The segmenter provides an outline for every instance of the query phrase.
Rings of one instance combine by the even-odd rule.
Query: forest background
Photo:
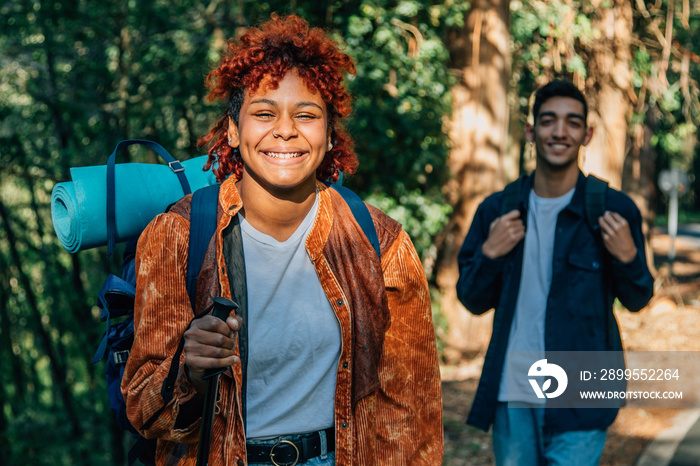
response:
[[[203,153],[196,143],[223,111],[205,101],[204,78],[225,48],[227,39],[268,18],[271,12],[299,14],[313,24],[327,29],[356,61],[358,74],[347,81],[355,98],[355,111],[348,125],[361,161],[359,172],[344,183],[404,224],[420,254],[434,294],[434,316],[444,364],[459,362],[482,350],[490,332],[489,318],[473,319],[455,299],[456,256],[478,202],[533,166],[534,156],[522,137],[533,90],[555,77],[571,78],[588,96],[595,137],[582,155],[584,171],[598,174],[633,197],[643,214],[647,238],[668,207],[655,182],[661,170],[674,167],[692,175],[681,200],[681,220],[699,216],[697,126],[700,121],[700,4],[687,0],[551,0],[509,1],[405,0],[258,1],[238,0],[103,0],[5,0],[0,5],[0,281],[0,454],[3,464],[61,465],[124,464],[131,438],[118,430],[107,402],[103,364],[89,364],[103,331],[95,296],[106,274],[117,272],[122,258],[119,250],[109,258],[104,246],[70,255],[59,244],[51,224],[50,195],[55,183],[70,180],[69,167],[103,165],[118,141],[128,138],[155,139],[181,161]],[[152,152],[131,150],[120,155],[121,161],[156,161]]]

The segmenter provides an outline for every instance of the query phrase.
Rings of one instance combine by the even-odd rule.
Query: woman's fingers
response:
[[[240,328],[241,322],[240,317],[234,316],[229,317],[226,322],[212,316],[205,316],[200,319],[196,319],[185,333],[185,342],[184,346],[185,354],[185,362],[191,373],[198,374],[206,369],[230,366],[238,362],[238,358],[234,355],[235,343],[235,332]]]

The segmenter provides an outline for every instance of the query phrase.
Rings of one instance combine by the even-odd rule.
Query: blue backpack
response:
[[[92,360],[93,365],[107,357],[106,370],[107,388],[111,408],[121,430],[132,432],[135,442],[129,453],[129,465],[133,464],[137,459],[147,465],[155,464],[155,439],[146,439],[140,435],[127,419],[125,402],[120,387],[125,367],[134,338],[134,325],[133,316],[136,281],[135,266],[136,239],[126,244],[121,271],[121,277],[109,274],[98,294],[98,302],[101,309],[101,320],[106,322],[106,328],[101,342]],[[195,191],[192,202],[188,265],[187,270],[187,290],[194,310],[194,296],[197,278],[210,240],[215,231],[219,185],[212,185]],[[177,371],[177,364],[166,379],[161,392],[163,399],[163,407],[143,426],[148,429],[173,397],[173,392]],[[174,360],[179,360],[182,349],[179,348]]]
[[[101,320],[107,323],[102,339],[92,360],[93,365],[106,358],[106,378],[110,406],[121,430],[130,432],[135,440],[128,454],[129,466],[139,461],[145,465],[155,465],[156,439],[147,439],[140,435],[127,419],[125,402],[120,389],[126,363],[134,338],[134,306],[136,279],[135,268],[135,256],[137,240],[131,240],[125,247],[120,276],[109,274],[98,294],[98,304],[101,309]],[[219,190],[220,184],[200,188],[194,192],[192,200],[186,286],[193,310],[195,297],[196,283],[210,239],[215,234]],[[356,193],[340,185],[326,183],[341,195],[350,208],[355,218],[377,254],[381,258],[378,238],[374,224],[366,205]],[[114,156],[122,141],[109,158],[107,166],[107,197],[109,252],[113,250],[116,236],[114,182]],[[163,405],[143,426],[146,430],[154,423],[172,399],[178,366],[173,364],[162,386]],[[158,154],[167,162],[176,160],[158,145]],[[192,191],[182,176],[180,180],[185,195]],[[181,340],[179,347],[173,359],[179,361],[183,345]],[[127,140],[147,145],[155,149],[155,144],[149,141]]]

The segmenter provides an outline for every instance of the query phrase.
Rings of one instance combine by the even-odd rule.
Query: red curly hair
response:
[[[340,172],[355,173],[358,163],[351,138],[341,125],[341,119],[350,114],[352,100],[344,85],[343,72],[355,75],[356,69],[353,60],[339,50],[339,45],[318,28],[310,28],[307,22],[295,15],[283,17],[273,14],[271,19],[257,28],[250,28],[237,42],[229,41],[228,51],[217,68],[210,72],[206,79],[206,85],[209,89],[207,100],[211,102],[218,100],[227,103],[227,109],[210,132],[199,140],[199,146],[209,145],[208,151],[209,157],[205,169],[215,166],[214,171],[218,181],[223,181],[230,173],[240,179],[243,171],[243,162],[238,149],[229,147],[227,136],[229,117],[237,124],[245,92],[256,93],[264,77],[270,76],[272,86],[276,87],[290,69],[295,69],[310,90],[318,91],[327,107],[333,148],[327,152],[316,173],[318,180],[338,181]]]

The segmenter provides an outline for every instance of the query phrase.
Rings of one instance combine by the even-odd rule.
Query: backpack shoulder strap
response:
[[[503,191],[502,198],[501,215],[518,208],[518,203],[525,175],[521,175],[519,178],[507,184]]]
[[[193,310],[195,309],[195,295],[197,278],[201,269],[206,252],[210,241],[216,230],[216,223],[219,189],[220,185],[216,184],[199,189],[193,194],[191,207],[190,222],[189,253],[188,257],[186,286]]]
[[[199,189],[193,193],[190,218],[190,231],[186,286],[193,310],[195,309],[195,296],[197,279],[211,238],[215,234],[219,188],[219,183]],[[178,370],[178,364],[172,364],[161,388],[161,395],[164,402],[162,407],[158,410],[144,423],[143,428],[148,429],[157,419],[174,396],[174,387]],[[172,361],[179,361],[181,355],[184,348],[184,338],[181,339]],[[204,314],[209,310],[205,310],[200,316]]]
[[[343,198],[350,208],[355,218],[374,249],[379,259],[381,260],[381,256],[379,242],[375,226],[370,213],[364,201],[354,192],[347,188],[337,184],[330,184],[330,186],[338,192]]]
[[[584,201],[586,221],[593,232],[596,239],[599,243],[602,251],[606,252],[603,242],[600,226],[598,220],[605,212],[605,199],[608,186],[608,182],[589,174],[586,179],[585,196]],[[609,351],[615,350],[614,345],[617,327],[612,309],[606,313],[606,344]],[[609,253],[603,257],[610,257]]]
[[[586,221],[593,232],[598,235],[600,231],[598,220],[605,212],[605,197],[608,185],[608,182],[589,174],[586,179],[585,198],[585,209]]]

